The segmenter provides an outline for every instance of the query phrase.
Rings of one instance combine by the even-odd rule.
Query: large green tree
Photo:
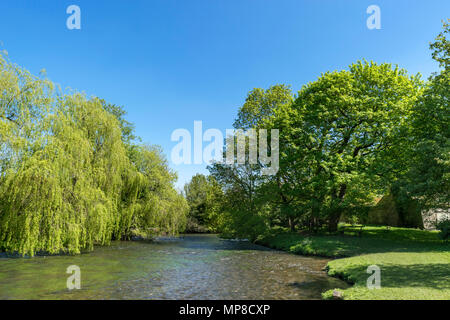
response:
[[[441,70],[431,76],[422,97],[414,107],[410,135],[411,139],[408,143],[409,151],[405,160],[408,165],[409,170],[399,185],[400,194],[417,199],[423,207],[448,209],[450,201],[450,84],[450,42],[448,38],[450,33],[450,24],[444,21],[443,30],[431,44],[432,56],[439,64]]]
[[[184,194],[189,206],[188,223],[188,231],[195,231],[204,230],[217,231],[218,228],[220,208],[221,202],[222,190],[213,176],[206,176],[202,174],[196,174],[191,179],[184,187]]]
[[[421,82],[418,77],[411,77],[403,70],[388,64],[379,64],[364,61],[353,64],[346,70],[338,72],[327,72],[317,80],[304,86],[293,104],[284,106],[275,112],[276,116],[270,119],[268,123],[271,127],[280,128],[280,142],[281,158],[279,174],[282,178],[281,188],[285,189],[284,193],[294,198],[293,202],[297,207],[296,213],[310,215],[312,219],[325,219],[331,231],[335,231],[342,213],[356,206],[367,204],[376,192],[382,192],[395,173],[395,168],[388,163],[391,159],[404,152],[399,147],[400,132],[411,115],[411,110],[420,95]]]
[[[254,239],[260,234],[265,232],[271,223],[279,220],[278,209],[275,205],[271,207],[272,202],[284,203],[287,201],[279,188],[274,195],[268,188],[261,189],[263,185],[273,180],[277,181],[277,177],[262,176],[261,169],[265,166],[260,162],[251,165],[248,160],[243,164],[215,163],[208,167],[211,174],[223,189],[222,204],[221,231],[230,236],[246,237]],[[246,130],[253,129],[264,129],[265,121],[273,117],[276,109],[292,104],[294,100],[290,86],[278,84],[266,89],[256,88],[249,92],[244,103],[240,108],[233,128]],[[280,223],[288,222],[291,217],[284,217]],[[249,143],[247,139],[246,148],[248,149]],[[235,152],[235,163],[237,154]]]

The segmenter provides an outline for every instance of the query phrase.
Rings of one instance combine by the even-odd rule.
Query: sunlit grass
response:
[[[346,226],[344,234],[332,234],[280,233],[268,236],[260,240],[261,244],[293,253],[305,255],[316,255],[336,258],[349,257],[333,260],[327,264],[328,275],[339,277],[353,284],[351,288],[342,290],[344,299],[450,299],[450,244],[439,239],[437,232],[403,228],[369,227],[364,227],[361,237],[357,236],[359,227]],[[377,265],[381,270],[381,289],[367,289],[366,281],[370,275],[366,271],[369,265]],[[332,298],[333,289],[322,294],[324,298]]]
[[[435,299],[450,300],[450,251],[446,252],[396,252],[380,253],[364,255],[343,259],[338,259],[328,263],[328,274],[332,276],[337,276],[355,284],[354,286],[343,291],[344,295],[344,299]],[[381,285],[381,289],[368,289],[366,283],[370,274],[366,272],[369,265],[377,265],[381,271],[380,275]],[[323,293],[323,298],[332,298],[332,290]]]

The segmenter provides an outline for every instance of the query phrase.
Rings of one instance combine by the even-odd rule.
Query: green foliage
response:
[[[119,122],[120,127],[122,132],[122,140],[126,145],[130,145],[136,139],[140,140],[140,138],[134,135],[134,124],[130,122],[125,119],[126,112],[123,107],[108,103],[104,100],[100,98],[100,102],[105,110],[114,115]]]
[[[432,51],[432,55],[433,59],[437,61],[440,67],[444,68],[445,70],[449,70],[450,66],[450,40],[447,38],[450,33],[450,19],[447,19],[447,21],[443,21],[443,31],[436,37],[435,42],[430,44],[430,48]]]
[[[398,183],[398,187],[401,193],[419,200],[423,208],[440,208],[444,209],[449,207],[450,199],[450,106],[449,102],[450,98],[450,42],[448,38],[450,27],[448,23],[444,23],[444,30],[429,47],[433,50],[432,56],[443,68],[440,73],[436,73],[431,76],[422,96],[414,108],[412,116],[411,137],[410,141],[406,142],[408,151],[403,162],[407,164],[408,170]]]
[[[398,228],[393,227],[388,230],[384,227],[376,226],[364,226],[361,236],[358,235],[359,227],[346,226],[345,234],[341,235],[331,234],[323,232],[318,234],[304,233],[301,234],[297,233],[275,232],[259,239],[258,243],[274,248],[297,254],[330,257],[336,258],[347,257],[364,254],[397,251],[410,251],[421,252],[430,250],[444,251],[449,249],[440,239],[438,232],[420,230],[416,229]]]
[[[412,108],[420,96],[422,84],[418,76],[410,77],[406,71],[388,64],[360,61],[351,65],[348,70],[325,73],[315,81],[304,86],[294,100],[289,87],[282,85],[273,86],[267,90],[257,89],[252,90],[240,110],[234,125],[238,128],[280,129],[280,169],[276,175],[263,177],[260,172],[262,165],[237,165],[213,164],[209,170],[224,189],[224,215],[228,217],[228,232],[254,239],[276,226],[288,227],[293,231],[297,226],[306,227],[316,231],[326,224],[334,231],[342,215],[346,214],[348,218],[367,215],[367,207],[373,204],[375,196],[386,191],[400,168],[390,164],[405,153],[402,134],[408,127]]]
[[[386,252],[362,255],[344,259],[339,259],[329,262],[327,266],[329,275],[344,279],[354,285],[350,288],[343,290],[344,299],[351,300],[450,300],[450,281],[448,277],[450,254],[448,250],[435,251],[433,247],[426,251],[415,252],[414,247],[410,245],[410,249],[399,252]],[[369,265],[377,265],[381,271],[381,289],[367,289],[367,279],[370,275],[366,272]],[[332,298],[332,289],[322,294],[326,300]]]
[[[196,232],[203,231],[217,231],[221,222],[220,223],[222,196],[222,190],[213,176],[207,176],[200,174],[195,174],[192,178],[184,187],[184,191],[185,197],[189,206],[188,223],[187,231],[192,231]]]
[[[349,66],[347,70],[323,73],[317,80],[306,85],[294,97],[288,85],[275,85],[266,90],[257,88],[250,91],[233,126],[240,129],[280,129],[280,168],[275,176],[261,176],[262,165],[237,165],[215,164],[208,168],[225,193],[222,199],[223,221],[227,221],[221,230],[227,234],[255,239],[275,228],[288,228],[292,231],[307,228],[317,233],[326,224],[330,231],[336,231],[339,221],[367,222],[376,198],[388,194],[394,194],[399,225],[422,227],[421,211],[428,208],[448,209],[450,182],[449,91],[450,86],[449,55],[449,24],[444,22],[444,29],[430,46],[433,57],[443,70],[434,74],[426,84],[418,76],[409,76],[407,71],[391,64],[360,61]]]
[[[260,174],[258,165],[231,165],[220,163],[215,163],[208,167],[211,175],[219,184],[222,188],[223,192],[221,207],[221,222],[218,229],[227,237],[232,237],[247,238],[253,241],[260,235],[265,233],[268,229],[269,225],[269,209],[261,199],[259,187],[263,179]]]
[[[289,193],[294,199],[295,206],[301,205],[303,214],[310,210],[312,218],[324,218],[328,223],[331,230],[335,230],[342,213],[352,207],[364,206],[371,203],[376,192],[382,192],[386,182],[392,179],[393,168],[389,166],[390,159],[400,152],[395,142],[399,131],[407,120],[411,109],[419,94],[420,81],[407,75],[406,71],[395,68],[388,64],[359,62],[350,66],[348,71],[325,73],[316,81],[307,85],[300,91],[296,100],[292,106],[281,111],[273,120],[273,127],[280,127],[280,147],[283,151],[280,162],[280,174],[286,176],[290,182]]]
[[[189,214],[189,218],[195,223],[202,225],[206,223],[207,219],[206,198],[209,187],[207,177],[201,174],[195,174],[191,179],[191,181],[184,186],[184,190],[185,196],[190,208]]]
[[[291,91],[290,87],[282,84],[272,86],[266,90],[260,88],[256,88],[249,92],[245,102],[238,112],[238,116],[233,126],[237,129],[243,129],[256,128],[263,125],[264,121],[273,116],[275,109],[280,107],[283,105],[290,105],[293,101],[292,91]]]
[[[228,224],[223,228],[230,234],[245,236],[255,239],[275,228],[308,229],[317,233],[325,224],[332,231],[336,231],[339,221],[368,222],[370,209],[376,198],[388,194],[394,194],[398,225],[422,227],[421,211],[430,208],[447,209],[449,201],[450,161],[449,110],[450,76],[449,64],[450,49],[448,37],[450,31],[448,21],[443,30],[430,46],[433,57],[443,70],[432,75],[427,83],[423,83],[419,76],[409,76],[407,71],[391,64],[360,61],[349,66],[347,70],[323,73],[317,80],[302,87],[297,96],[293,96],[289,87],[284,85],[275,85],[266,90],[258,88],[251,90],[239,111],[234,126],[241,129],[280,129],[280,168],[275,176],[261,177],[261,165],[235,165],[215,164],[210,167],[210,171],[224,191],[223,210]]]
[[[159,234],[164,233],[175,234],[180,231],[184,230],[186,222],[186,214],[188,210],[188,206],[183,196],[174,189],[173,184],[176,180],[176,174],[170,171],[168,167],[167,161],[163,156],[159,147],[151,146],[140,146],[135,149],[132,160],[141,181],[140,185],[138,184],[134,206],[134,219],[130,229],[137,229],[148,234]]]
[[[208,167],[211,175],[223,192],[220,205],[216,205],[221,211],[220,215],[216,214],[217,230],[227,237],[239,237],[254,240],[260,235],[268,231],[274,219],[278,221],[277,209],[270,206],[268,202],[269,198],[273,197],[272,190],[263,186],[267,179],[261,176],[262,164],[250,164],[230,165],[222,163],[215,163]],[[263,128],[266,121],[273,116],[276,109],[291,104],[294,99],[290,87],[283,85],[275,85],[266,90],[256,88],[249,93],[244,104],[239,110],[234,126],[237,129]]]
[[[28,72],[10,63],[4,56],[0,56],[0,138],[1,142],[0,157],[0,248],[10,252],[32,255],[40,251],[51,253],[67,252],[78,253],[84,249],[92,250],[95,244],[107,244],[113,239],[130,238],[134,231],[148,235],[159,233],[176,233],[183,227],[186,204],[182,196],[175,192],[173,185],[176,176],[168,170],[166,161],[155,147],[132,146],[130,141],[134,139],[132,125],[125,121],[123,110],[96,98],[89,99],[80,93],[65,94],[53,91],[53,85],[47,80],[31,76]]]

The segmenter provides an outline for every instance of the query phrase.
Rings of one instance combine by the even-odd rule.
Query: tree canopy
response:
[[[215,163],[209,166],[210,174],[219,184],[223,192],[221,199],[222,234],[254,239],[276,228],[304,229],[317,230],[325,226],[330,231],[336,231],[338,222],[344,219],[365,221],[369,207],[385,194],[394,194],[399,202],[414,201],[421,208],[448,208],[449,200],[449,93],[449,24],[444,22],[444,29],[430,46],[433,58],[439,63],[441,70],[431,76],[428,82],[421,80],[420,75],[409,75],[406,70],[394,65],[363,60],[352,64],[345,70],[324,73],[318,79],[303,86],[297,94],[293,95],[289,86],[279,84],[266,89],[256,88],[250,91],[238,113],[234,125],[236,129],[279,129],[280,164],[277,174],[266,176],[261,175],[262,164]]]

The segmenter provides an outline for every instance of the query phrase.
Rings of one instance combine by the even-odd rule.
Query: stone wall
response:
[[[422,214],[424,223],[424,227],[427,229],[435,229],[435,224],[440,221],[445,220],[450,220],[450,211],[448,208],[447,210],[441,209],[433,209],[435,210],[424,211]]]
[[[418,204],[411,200],[405,203],[400,203],[390,194],[382,197],[380,201],[373,207],[369,210],[368,215],[367,224],[384,225],[396,227],[424,228],[422,216]]]

